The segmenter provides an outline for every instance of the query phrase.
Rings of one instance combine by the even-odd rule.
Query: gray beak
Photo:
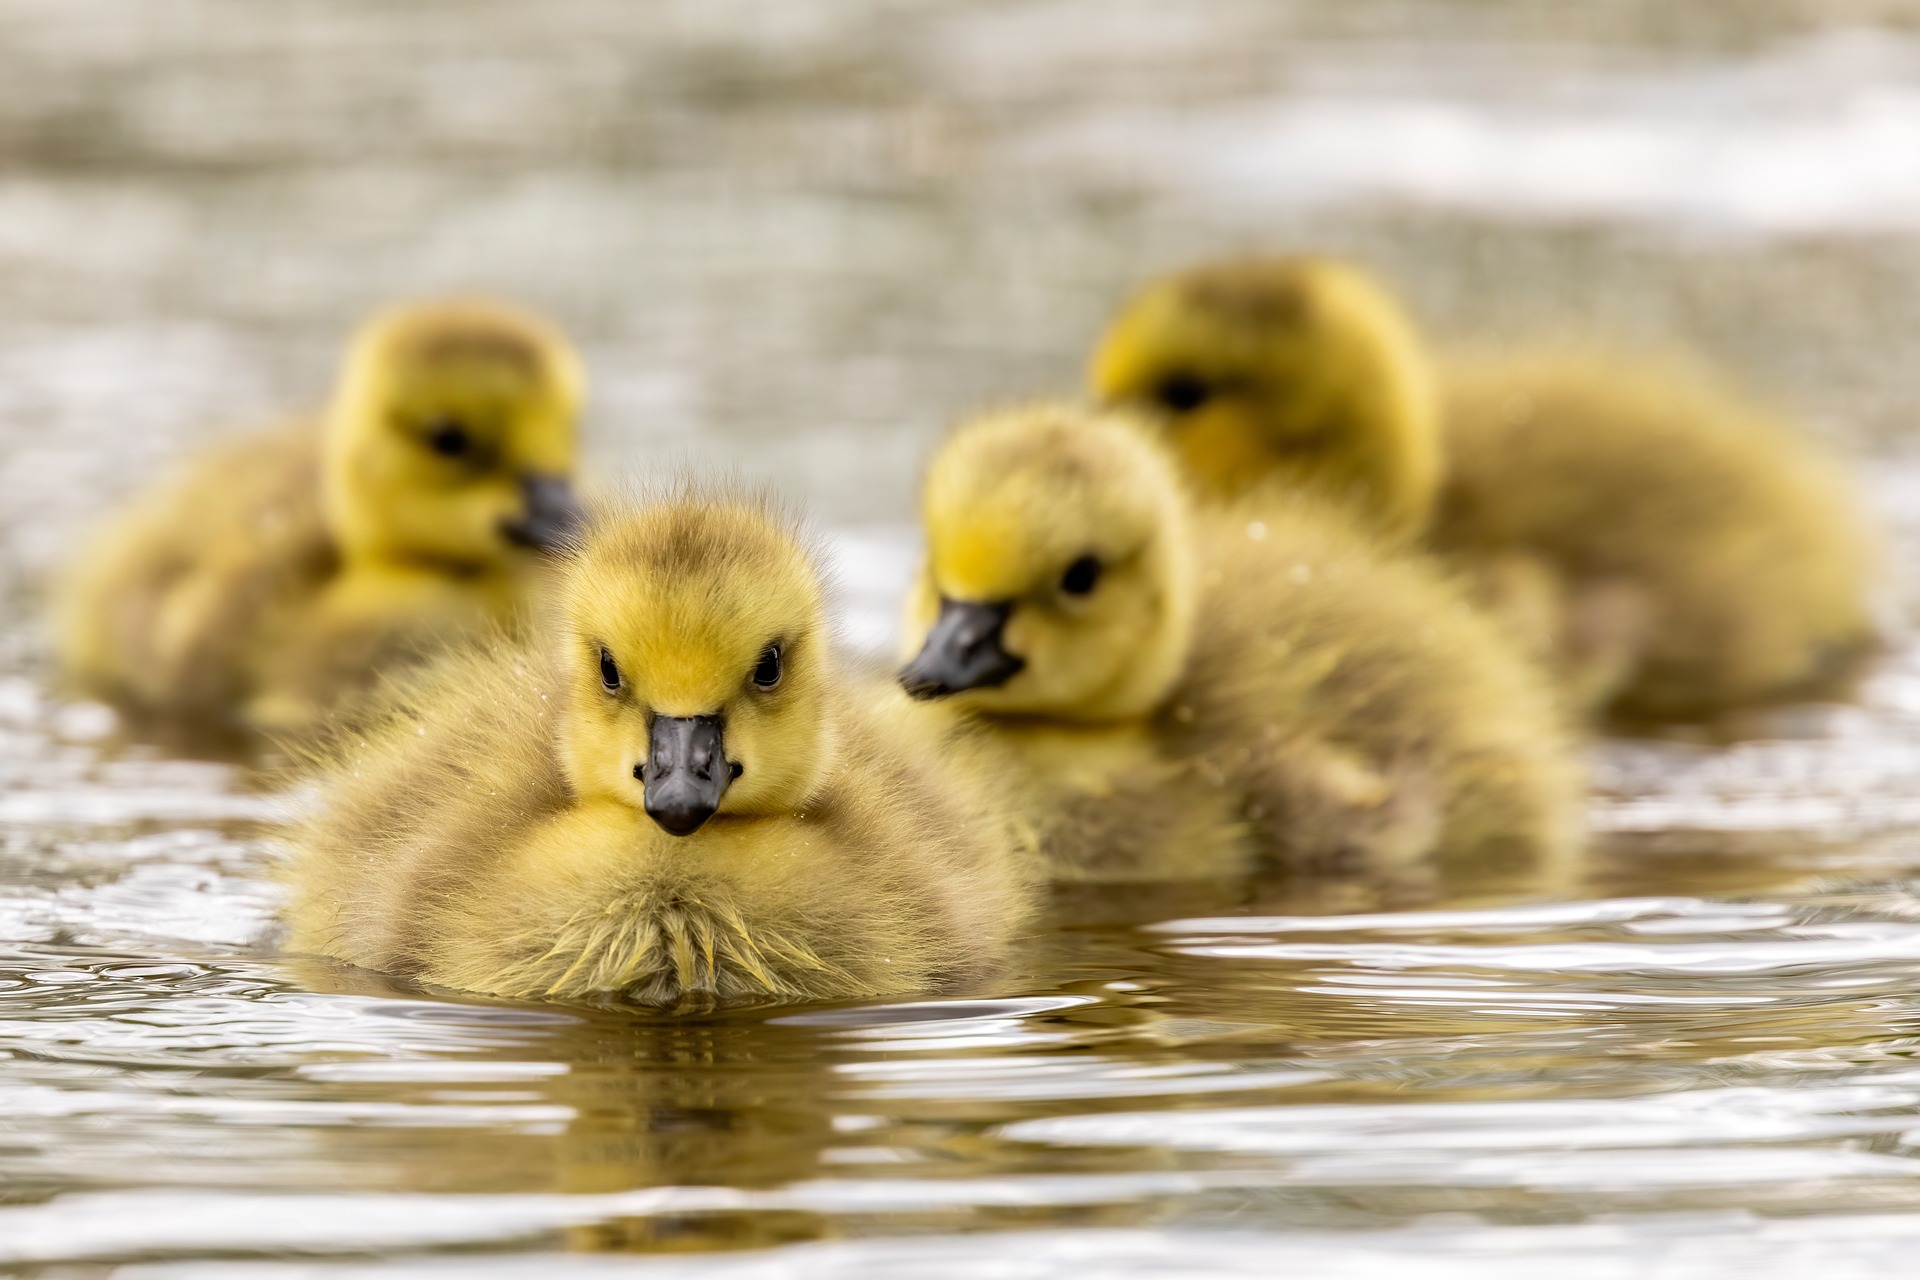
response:
[[[634,774],[644,782],[644,810],[661,828],[678,837],[694,833],[714,814],[728,785],[742,768],[728,760],[724,751],[722,717],[715,715],[673,717],[656,715],[652,722],[648,761],[635,767]]]
[[[914,699],[929,700],[971,689],[997,687],[1024,668],[1025,660],[1008,653],[1003,646],[1003,630],[1013,608],[1011,602],[989,603],[962,602],[943,598],[938,616],[919,653],[899,674],[899,682]]]
[[[539,473],[522,475],[520,483],[525,502],[524,516],[504,522],[502,528],[506,536],[518,545],[548,552],[562,551],[570,547],[582,524],[582,513],[567,476]]]

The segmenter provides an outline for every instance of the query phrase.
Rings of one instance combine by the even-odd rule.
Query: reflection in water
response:
[[[1102,316],[1142,275],[1227,248],[1317,246],[1362,256],[1404,289],[1443,343],[1587,332],[1701,348],[1861,449],[1905,561],[1920,547],[1920,476],[1911,445],[1920,310],[1910,33],[1832,30],[1817,6],[1307,3],[1050,0],[997,5],[663,4],[306,5],[297,16],[215,0],[101,0],[85,22],[29,0],[0,3],[0,829],[0,1268],[83,1276],[541,1276],[665,1270],[693,1276],[1272,1275],[1446,1278],[1897,1274],[1920,1242],[1919,658],[1909,572],[1894,602],[1896,643],[1855,708],[1806,708],[1756,722],[1754,742],[1622,742],[1597,747],[1599,843],[1577,890],[1463,881],[1417,899],[1342,881],[1065,890],[1010,975],[985,988],[866,1008],[748,1010],[696,1021],[458,999],[274,954],[270,826],[299,802],[232,768],[119,742],[97,708],[63,705],[44,687],[38,593],[85,525],[191,447],[322,394],[344,328],[394,294],[484,287],[550,310],[581,338],[599,387],[585,432],[594,462],[611,473],[723,462],[808,501],[830,529],[855,643],[883,650],[916,552],[907,522],[917,465],[945,424],[989,401],[1070,389]]]
[[[285,1253],[427,1257],[449,1247],[537,1251],[569,1251],[590,1272],[592,1254],[798,1246],[793,1264],[874,1271],[920,1258],[1028,1257],[1035,1267],[1150,1273],[1174,1260],[1137,1232],[1257,1231],[1272,1256],[1406,1258],[1415,1275],[1499,1259],[1516,1276],[1579,1240],[1577,1224],[1629,1214],[1620,1257],[1721,1237],[1727,1212],[1811,1215],[1898,1211],[1913,1197],[1920,934],[1904,883],[1830,877],[1825,852],[1779,840],[1771,850],[1697,832],[1679,849],[1620,835],[1594,855],[1587,894],[1555,902],[1527,883],[1461,885],[1411,908],[1381,889],[1341,881],[1063,889],[1009,979],[991,989],[875,1006],[747,1010],[703,1019],[452,999],[332,965],[271,957],[270,830],[229,812],[246,779],[154,761],[179,819],[114,814],[97,823],[13,825],[0,900],[9,925],[0,959],[0,1105],[10,1119],[0,1151],[0,1265]],[[139,792],[139,753],[88,765],[81,750],[64,766],[21,762],[18,777],[65,768],[72,794]],[[1250,1266],[1229,1242],[1200,1235],[1209,1270]],[[1386,1232],[1369,1254],[1352,1232]]]
[[[852,1008],[752,1011],[701,1020],[445,1000],[348,971],[246,958],[229,945],[155,944],[170,908],[142,894],[85,940],[68,932],[90,901],[42,940],[10,944],[0,1032],[15,1055],[1,1077],[10,1124],[0,1164],[12,1207],[0,1207],[0,1261],[437,1249],[455,1244],[652,1251],[1080,1225],[1097,1255],[1118,1228],[1255,1226],[1305,1250],[1304,1232],[1431,1230],[1429,1215],[1474,1215],[1488,1223],[1574,1224],[1604,1213],[1835,1212],[1906,1205],[1920,1169],[1908,1148],[1920,1087],[1909,1049],[1920,957],[1902,890],[1719,901],[1663,896],[1330,915],[1313,895],[1250,891],[1247,914],[1114,923],[1102,903],[1063,893],[1051,932],[1027,956],[1030,991]],[[246,903],[258,865],[221,863],[208,835],[199,888],[221,903]]]
[[[835,1136],[827,1101],[830,1078],[815,1042],[803,1035],[768,1037],[751,1022],[644,1022],[616,1016],[582,1022],[555,1045],[570,1065],[567,1075],[555,1081],[547,1096],[567,1106],[575,1116],[557,1145],[555,1190],[602,1195],[662,1186],[767,1189],[812,1179],[821,1172],[822,1153]],[[658,1213],[614,1214],[570,1232],[569,1244],[586,1249],[683,1249],[748,1246],[817,1238],[824,1232],[818,1215],[794,1209],[725,1213],[676,1213],[667,1208]]]

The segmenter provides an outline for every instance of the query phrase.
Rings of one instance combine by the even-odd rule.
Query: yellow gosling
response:
[[[793,526],[761,502],[685,494],[599,521],[561,571],[554,616],[532,646],[502,645],[437,664],[394,695],[381,722],[322,754],[325,806],[293,835],[291,947],[461,990],[528,999],[614,997],[661,1004],[865,997],[916,991],[990,967],[1026,915],[1029,888],[1000,821],[942,773],[925,718],[889,685],[851,683],[831,653],[819,577]]]
[[[1203,267],[1147,286],[1122,311],[1093,355],[1089,381],[1101,399],[1141,406],[1178,424],[1169,435],[1189,473],[1211,494],[1234,497],[1277,476],[1291,485],[1355,504],[1389,538],[1417,538],[1429,524],[1443,472],[1439,409],[1433,375],[1417,334],[1393,300],[1361,273],[1336,262],[1284,260]]]
[[[1556,353],[1457,362],[1435,374],[1409,319],[1385,290],[1351,265],[1311,257],[1213,263],[1151,283],[1120,311],[1091,360],[1090,383],[1101,398],[1154,411],[1204,490],[1223,498],[1273,476],[1345,497],[1389,536],[1418,532],[1472,579],[1479,594],[1553,665],[1571,705],[1636,721],[1696,720],[1832,688],[1873,641],[1869,596],[1875,557],[1856,494],[1835,464],[1791,429],[1710,380],[1685,371],[1617,358]]]
[[[510,626],[531,595],[541,558],[568,538],[577,520],[570,486],[584,383],[578,360],[563,335],[538,317],[499,304],[467,301],[404,306],[373,319],[352,342],[335,394],[320,419],[245,438],[204,457],[175,483],[151,494],[110,526],[82,558],[59,604],[59,656],[74,688],[117,704],[147,726],[190,732],[304,731],[370,686],[379,670],[497,624]]]
[[[945,700],[960,716],[956,758],[999,784],[1057,878],[1118,881],[1230,875],[1267,866],[1405,874],[1426,869],[1514,868],[1559,874],[1576,845],[1581,819],[1581,775],[1542,680],[1499,631],[1420,560],[1384,555],[1341,509],[1300,492],[1262,496],[1258,503],[1190,511],[1173,456],[1134,421],[1065,405],[1040,405],[986,416],[958,430],[933,460],[921,499],[929,554],[907,607],[908,662],[901,681],[916,698]]]

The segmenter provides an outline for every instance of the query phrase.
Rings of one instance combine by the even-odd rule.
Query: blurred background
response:
[[[1360,256],[1403,290],[1442,343],[1593,334],[1640,346],[1678,344],[1720,360],[1845,444],[1903,448],[1920,368],[1908,355],[1920,294],[1920,12],[1859,0],[1701,4],[1210,0],[1174,6],[1150,0],[679,0],[666,3],[314,0],[286,3],[3,0],[0,18],[0,511],[11,566],[44,573],[83,523],[201,440],[322,399],[349,326],[390,299],[449,290],[497,291],[548,310],[584,343],[597,382],[589,438],[602,470],[713,462],[778,479],[836,526],[908,521],[916,467],[945,425],[985,402],[1073,388],[1098,323],[1131,285],[1165,267],[1231,249],[1318,249]]]
[[[1099,324],[1132,285],[1167,267],[1237,249],[1352,254],[1400,289],[1441,346],[1586,336],[1707,356],[1857,459],[1902,552],[1889,608],[1908,612],[1920,508],[1920,6],[1870,0],[653,0],[171,0],[0,0],[0,1265],[58,1277],[598,1274],[565,1247],[668,1249],[810,1241],[799,1254],[711,1259],[696,1274],[1139,1275],[1539,1276],[1897,1274],[1920,1239],[1920,919],[1920,655],[1905,624],[1859,707],[1810,709],[1767,742],[1612,744],[1596,753],[1604,853],[1577,902],[1324,918],[1370,904],[1350,896],[1231,903],[1261,920],[1159,922],[1223,907],[1162,897],[1102,916],[1072,904],[1005,988],[950,1002],[680,1025],[451,1001],[288,965],[270,950],[272,800],[244,773],[99,745],[99,717],[50,697],[39,638],[39,592],[91,522],[203,444],[323,400],[346,332],[371,308],[419,293],[493,291],[543,308],[580,340],[591,366],[590,469],[618,476],[709,465],[775,481],[835,532],[860,639],[883,638],[908,564],[917,467],[949,423],[988,402],[1074,389]]]

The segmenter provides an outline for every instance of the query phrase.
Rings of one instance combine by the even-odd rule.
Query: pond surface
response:
[[[1919,540],[1920,33],[1887,4],[1606,4],[1022,0],[435,3],[0,0],[0,1271],[37,1276],[956,1276],[1837,1277],[1896,1274],[1920,1248],[1920,656],[1912,621]],[[87,525],[194,447],[322,396],[342,333],[365,308],[410,292],[483,287],[544,306],[580,337],[598,381],[589,426],[595,466],[613,476],[725,467],[806,500],[832,535],[854,642],[880,648],[910,563],[915,469],[948,422],[985,403],[1069,388],[1100,317],[1142,275],[1195,256],[1250,246],[1357,254],[1404,288],[1438,341],[1459,345],[1591,334],[1713,358],[1856,456],[1894,545],[1889,652],[1856,706],[1804,708],[1757,723],[1748,742],[1597,745],[1594,855],[1573,901],[1487,884],[1410,908],[1337,883],[1064,894],[1005,976],[934,1000],[683,1019],[457,1000],[275,955],[272,833],[291,805],[233,766],[176,759],[116,740],[109,716],[53,694],[38,622],[42,592]]]

